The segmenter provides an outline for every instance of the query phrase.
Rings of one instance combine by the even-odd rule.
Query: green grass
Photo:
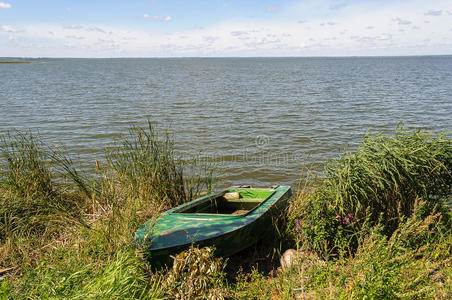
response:
[[[181,161],[174,152],[174,142],[171,135],[157,130],[150,122],[146,128],[131,128],[106,155],[106,160],[99,162],[94,177],[87,177],[78,172],[71,160],[60,151],[47,146],[31,133],[14,132],[4,136],[1,144],[0,179],[0,279],[0,299],[40,299],[44,298],[93,299],[168,299],[291,299],[295,298],[320,299],[394,299],[447,298],[452,290],[452,237],[450,223],[451,209],[445,202],[450,201],[452,156],[451,141],[445,134],[430,134],[398,128],[393,136],[366,135],[357,150],[327,163],[324,176],[313,179],[306,178],[271,239],[228,259],[214,258],[210,248],[192,248],[178,255],[172,269],[153,270],[135,247],[133,236],[138,227],[164,210],[192,199],[212,187],[212,166],[202,164],[195,158],[188,162]],[[298,248],[301,255],[291,269],[278,270],[273,258],[289,246]]]

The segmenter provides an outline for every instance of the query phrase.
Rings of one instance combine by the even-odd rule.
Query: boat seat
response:
[[[242,215],[247,213],[251,210],[258,206],[265,198],[239,198],[237,193],[229,193],[232,194],[225,197],[222,194],[220,197],[209,199],[208,200],[191,207],[187,208],[179,213],[193,213],[200,214],[204,213],[211,214],[221,214]]]

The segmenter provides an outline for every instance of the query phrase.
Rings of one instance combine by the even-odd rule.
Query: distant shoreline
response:
[[[28,63],[33,63],[30,61],[0,61],[0,64],[13,64]]]
[[[332,56],[325,56],[321,55],[317,56],[217,56],[219,57],[211,56],[172,56],[164,57],[166,56],[146,57],[0,57],[0,59],[12,59],[43,60],[80,60],[78,59],[87,60],[140,60],[179,59],[307,59],[313,59],[311,58],[320,59],[343,59],[347,58],[351,59],[362,58],[402,58],[437,57],[452,57],[452,54],[422,54],[418,55],[354,55]],[[26,61],[30,63],[34,61]],[[1,60],[0,63],[4,63]]]

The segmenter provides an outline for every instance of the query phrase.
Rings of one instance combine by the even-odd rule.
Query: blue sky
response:
[[[452,54],[452,0],[402,0],[396,1],[382,0],[352,1],[330,0],[302,0],[220,1],[214,0],[180,1],[168,0],[128,1],[82,0],[74,1],[0,0],[0,56],[43,57],[168,57],[201,56],[210,57],[227,56],[327,56]]]

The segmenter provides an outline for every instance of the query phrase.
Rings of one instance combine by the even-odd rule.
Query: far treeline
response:
[[[175,257],[172,268],[153,270],[135,245],[133,237],[138,227],[167,209],[196,198],[202,193],[212,190],[215,166],[193,157],[191,161],[182,160],[175,154],[173,136],[157,131],[151,123],[145,128],[133,127],[106,153],[104,162],[95,161],[96,171],[92,176],[82,175],[65,151],[48,146],[31,132],[10,132],[1,138],[0,183],[0,299],[46,298],[147,299],[326,299],[395,299],[448,298],[452,289],[452,234],[451,230],[452,141],[446,133],[431,133],[397,127],[392,135],[366,133],[356,151],[342,153],[339,159],[327,161],[322,175],[315,177],[306,169],[284,214],[276,221],[273,233],[255,246],[232,258],[214,257],[215,249],[193,247]],[[279,257],[288,248],[296,249],[291,266],[280,267]]]

